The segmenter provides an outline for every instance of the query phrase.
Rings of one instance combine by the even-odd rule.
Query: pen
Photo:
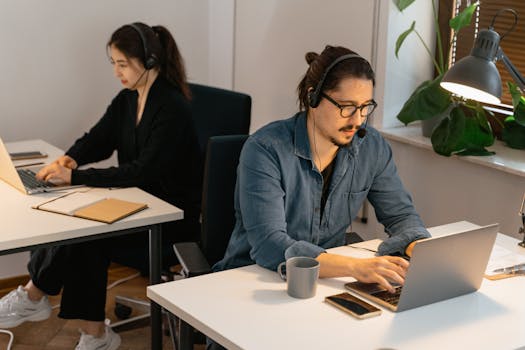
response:
[[[492,271],[495,273],[507,273],[523,269],[525,268],[525,263],[520,263],[522,264],[519,264],[502,268],[499,268]]]
[[[43,162],[33,162],[35,163],[31,163],[16,165],[15,168],[26,167],[30,166],[41,165],[45,163]]]

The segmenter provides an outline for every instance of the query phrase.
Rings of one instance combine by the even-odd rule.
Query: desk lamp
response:
[[[499,104],[501,100],[502,87],[500,75],[495,65],[495,61],[502,60],[504,65],[522,92],[525,91],[525,80],[503,51],[499,44],[506,34],[514,30],[518,20],[518,16],[515,10],[506,8],[497,12],[493,18],[488,29],[480,30],[469,55],[461,59],[452,66],[444,76],[440,85],[445,89],[457,95],[484,103],[495,104]],[[494,29],[494,23],[496,18],[504,11],[511,12],[514,16],[514,23],[510,29],[501,37]]]
[[[514,29],[517,23],[518,17],[517,12],[512,9],[507,8],[499,10],[493,18],[488,29],[480,30],[469,55],[461,59],[452,66],[444,76],[440,85],[445,89],[457,95],[484,103],[495,104],[499,104],[501,96],[502,90],[501,78],[495,64],[496,60],[502,60],[504,65],[521,91],[525,93],[525,80],[517,69],[503,51],[499,44],[503,37]],[[511,28],[501,37],[494,29],[494,25],[495,19],[504,11],[510,12],[514,17],[514,22]],[[524,234],[523,241],[518,244],[525,248],[525,214],[524,210],[525,200],[525,194],[524,196],[520,212],[522,221],[522,225],[518,232]]]

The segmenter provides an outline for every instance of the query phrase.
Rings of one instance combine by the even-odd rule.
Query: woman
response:
[[[150,27],[142,23],[134,23],[120,27],[112,34],[107,47],[116,78],[120,80],[124,88],[112,101],[102,118],[62,156],[36,174],[41,180],[101,187],[117,187],[136,186],[184,210],[184,220],[170,223],[163,228],[164,237],[170,240],[195,240],[198,234],[201,187],[201,165],[200,152],[189,108],[190,91],[187,84],[183,61],[173,38],[167,29],[161,26]],[[131,246],[142,247],[144,252],[141,261],[147,262],[147,237],[143,234],[125,238],[90,242],[60,247],[36,249],[32,254],[28,267],[31,280],[0,300],[0,328],[14,327],[27,320],[36,321],[48,318],[51,311],[46,295],[56,295],[63,289],[59,317],[82,320],[81,335],[77,349],[116,349],[120,344],[120,337],[104,324],[107,272],[108,263],[122,252],[131,251]],[[118,156],[118,166],[101,169],[92,168],[80,169],[80,166],[109,158],[115,150]]]

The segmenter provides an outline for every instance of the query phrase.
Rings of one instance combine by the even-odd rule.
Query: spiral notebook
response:
[[[110,224],[138,212],[147,208],[147,204],[143,203],[132,202],[115,198],[109,198],[87,192],[72,192],[67,194],[39,204],[32,207],[36,209],[76,217],[102,222]]]

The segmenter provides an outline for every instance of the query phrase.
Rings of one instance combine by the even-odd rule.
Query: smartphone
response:
[[[325,297],[325,301],[330,304],[331,304],[340,309],[359,319],[362,319],[380,315],[382,311],[378,308],[359,298],[347,292],[344,292],[339,294]]]
[[[35,159],[38,158],[43,158],[47,157],[47,154],[40,151],[27,151],[25,152],[19,152],[9,153],[10,156],[12,160]]]

